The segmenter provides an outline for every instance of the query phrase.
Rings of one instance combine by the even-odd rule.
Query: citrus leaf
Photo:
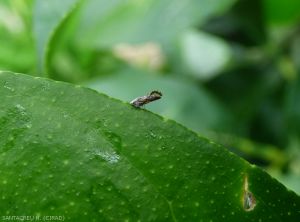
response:
[[[194,30],[189,30],[184,33],[181,38],[180,43],[180,52],[182,60],[186,69],[190,71],[191,74],[200,79],[206,81],[213,78],[217,75],[227,67],[232,58],[232,53],[231,49],[227,43],[220,38],[206,33]]]
[[[147,0],[143,1],[138,4],[135,0],[123,1],[113,1],[109,2],[102,0],[88,0],[86,5],[82,10],[82,18],[78,25],[79,27],[75,36],[78,44],[91,47],[96,47],[101,48],[106,47],[110,47],[118,43],[141,43],[149,41],[159,42],[163,45],[169,45],[177,36],[181,32],[189,27],[194,27],[204,23],[208,19],[212,16],[228,10],[236,0],[213,0],[188,0],[184,1],[178,0],[163,0],[159,1],[153,0]]]
[[[296,24],[299,19],[300,2],[296,0],[290,0],[288,4],[284,4],[284,3],[280,1],[264,0],[263,3],[265,13],[266,21],[272,24],[273,25],[277,25]]]
[[[30,10],[32,5],[32,1],[0,1],[0,42],[2,43],[0,46],[0,70],[13,70],[21,72],[31,73],[35,73],[35,56],[34,43],[31,35],[27,34],[31,32],[31,28],[28,22],[30,20],[31,16]]]
[[[78,0],[67,0],[63,1],[57,0],[50,1],[36,1],[34,9],[34,34],[36,39],[37,49],[38,68],[41,72],[43,69],[45,64],[44,64],[47,51],[53,47],[48,47],[52,37],[55,36],[56,30],[58,30],[60,26],[72,13],[76,8],[76,6],[82,1]]]
[[[0,209],[3,219],[12,215],[31,215],[42,219],[47,215],[56,215],[70,221],[273,221],[298,221],[300,214],[300,198],[257,167],[251,165],[220,146],[201,137],[171,120],[167,120],[146,110],[138,109],[92,90],[64,83],[7,72],[0,72],[1,95],[0,112]]]

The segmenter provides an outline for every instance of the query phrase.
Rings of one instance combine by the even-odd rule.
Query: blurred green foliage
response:
[[[14,0],[10,1],[0,0],[0,69],[48,77],[53,79],[85,85],[126,101],[145,94],[154,89],[162,91],[164,95],[162,100],[147,106],[147,109],[174,120],[198,132],[223,144],[249,161],[261,166],[296,192],[300,193],[300,81],[299,77],[300,65],[300,4],[298,0],[281,1],[277,0],[166,0],[122,1],[82,0],[50,1]]]

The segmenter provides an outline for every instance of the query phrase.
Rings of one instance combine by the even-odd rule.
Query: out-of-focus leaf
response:
[[[180,49],[182,61],[186,67],[187,71],[202,80],[207,80],[211,78],[220,73],[228,64],[232,56],[230,47],[226,42],[219,38],[196,30],[192,30],[184,33],[181,38],[180,45]]]
[[[60,50],[55,51],[55,55],[51,61],[50,66],[47,75],[49,78],[61,81],[69,82],[74,83],[80,83],[96,76],[107,75],[112,74],[120,69],[124,66],[127,67],[128,65],[118,59],[113,55],[111,51],[107,50],[100,51],[98,50],[91,51],[87,50],[77,50],[75,45],[72,51],[64,50],[58,49]],[[72,48],[72,45],[69,45],[68,48]]]
[[[256,163],[261,163],[260,166],[270,166],[277,169],[282,169],[286,165],[289,160],[287,154],[278,148],[272,145],[255,142],[246,138],[237,137],[237,136],[229,134],[209,132],[205,134],[205,136],[225,146],[230,150],[238,155],[242,157],[251,163],[255,162]]]
[[[5,70],[13,70],[17,72],[35,73],[35,57],[34,44],[32,36],[27,34],[31,31],[31,24],[28,24],[28,20],[30,20],[33,15],[29,12],[33,1],[28,1],[26,2],[13,0],[15,1],[4,1],[0,2],[0,65],[0,69]]]
[[[280,25],[292,23],[299,21],[300,17],[299,10],[300,12],[300,1],[298,0],[290,0],[286,1],[274,0],[265,0],[263,1],[264,5],[266,18],[267,22],[271,23],[273,25]]]
[[[177,0],[173,1],[169,0],[163,0],[159,1],[153,0],[146,0],[138,2],[134,0],[123,1],[115,0],[111,1],[95,0],[86,0],[75,15],[78,19],[78,24],[74,25],[76,31],[68,34],[68,39],[64,40],[66,44],[70,44],[86,54],[88,50],[92,52],[96,50],[100,51],[110,49],[119,43],[140,44],[149,42],[153,42],[163,49],[169,52],[175,49],[175,41],[180,33],[187,28],[201,24],[211,16],[222,12],[229,8],[236,0],[216,0],[212,1],[204,0],[189,0],[185,1]],[[48,73],[61,75],[51,66],[56,63],[59,49],[52,53],[47,54],[46,63]],[[53,41],[51,48],[56,48],[60,41]],[[77,75],[80,76],[89,74],[84,72]],[[76,69],[81,71],[82,68]],[[74,58],[66,60],[74,60]]]
[[[282,183],[287,187],[295,192],[299,195],[300,195],[300,174],[297,175],[292,173],[287,174],[283,174],[283,173],[272,169],[268,169],[267,172]]]
[[[0,37],[0,42],[1,42],[6,44],[0,44],[0,69],[3,70],[12,70],[20,72],[23,72],[34,73],[35,63],[35,53],[33,49],[33,43],[31,39],[20,39],[19,37],[2,33]],[[0,32],[4,31],[0,29]]]
[[[41,73],[43,69],[46,51],[49,50],[48,44],[53,34],[54,36],[55,30],[64,19],[67,18],[70,13],[74,10],[76,5],[81,0],[66,0],[62,1],[60,0],[43,1],[35,0],[34,15],[34,34],[36,39],[36,43],[38,64],[38,68]]]
[[[296,69],[299,70],[300,70],[300,33],[298,33],[298,34],[292,43],[291,58],[292,56],[293,64],[294,64]]]
[[[90,47],[110,47],[118,43],[138,43],[151,41],[158,42],[163,45],[170,44],[177,36],[180,32],[189,27],[202,24],[208,17],[226,10],[236,1],[234,0],[183,0],[146,0],[138,2],[135,0],[122,1],[116,0],[107,2],[103,0],[88,0],[86,5],[83,9],[82,18],[76,35],[78,43]]]
[[[154,73],[149,73],[132,69],[123,70],[120,73],[103,78],[92,80],[85,84],[88,86],[99,91],[104,92],[109,95],[116,98],[127,101],[130,101],[137,97],[145,95],[154,90],[158,90],[162,92],[163,96],[161,100],[152,103],[146,106],[146,108],[165,117],[176,120],[186,126],[197,131],[203,132],[207,130],[220,130],[232,127],[230,114],[207,92],[201,87],[191,82],[165,76],[159,76]]]
[[[298,78],[291,82],[290,82],[289,86],[287,89],[287,93],[285,106],[286,124],[288,127],[289,132],[290,136],[294,136],[300,138],[300,87],[300,78]]]

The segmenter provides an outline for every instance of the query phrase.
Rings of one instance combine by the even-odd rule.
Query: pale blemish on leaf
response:
[[[114,152],[111,152],[98,150],[93,153],[98,156],[99,156],[105,160],[110,163],[117,163],[119,161],[120,157],[120,156],[115,153],[117,152],[112,151]]]
[[[244,180],[244,184],[243,199],[243,207],[245,211],[251,211],[255,208],[256,204],[256,200],[253,194],[249,191],[248,176],[246,175]]]

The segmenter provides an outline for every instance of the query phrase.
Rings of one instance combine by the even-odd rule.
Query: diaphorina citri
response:
[[[162,97],[162,93],[158,91],[154,90],[155,91],[151,91],[148,95],[139,97],[131,101],[130,104],[137,108],[141,108],[142,107],[146,104],[152,102],[161,98]]]

